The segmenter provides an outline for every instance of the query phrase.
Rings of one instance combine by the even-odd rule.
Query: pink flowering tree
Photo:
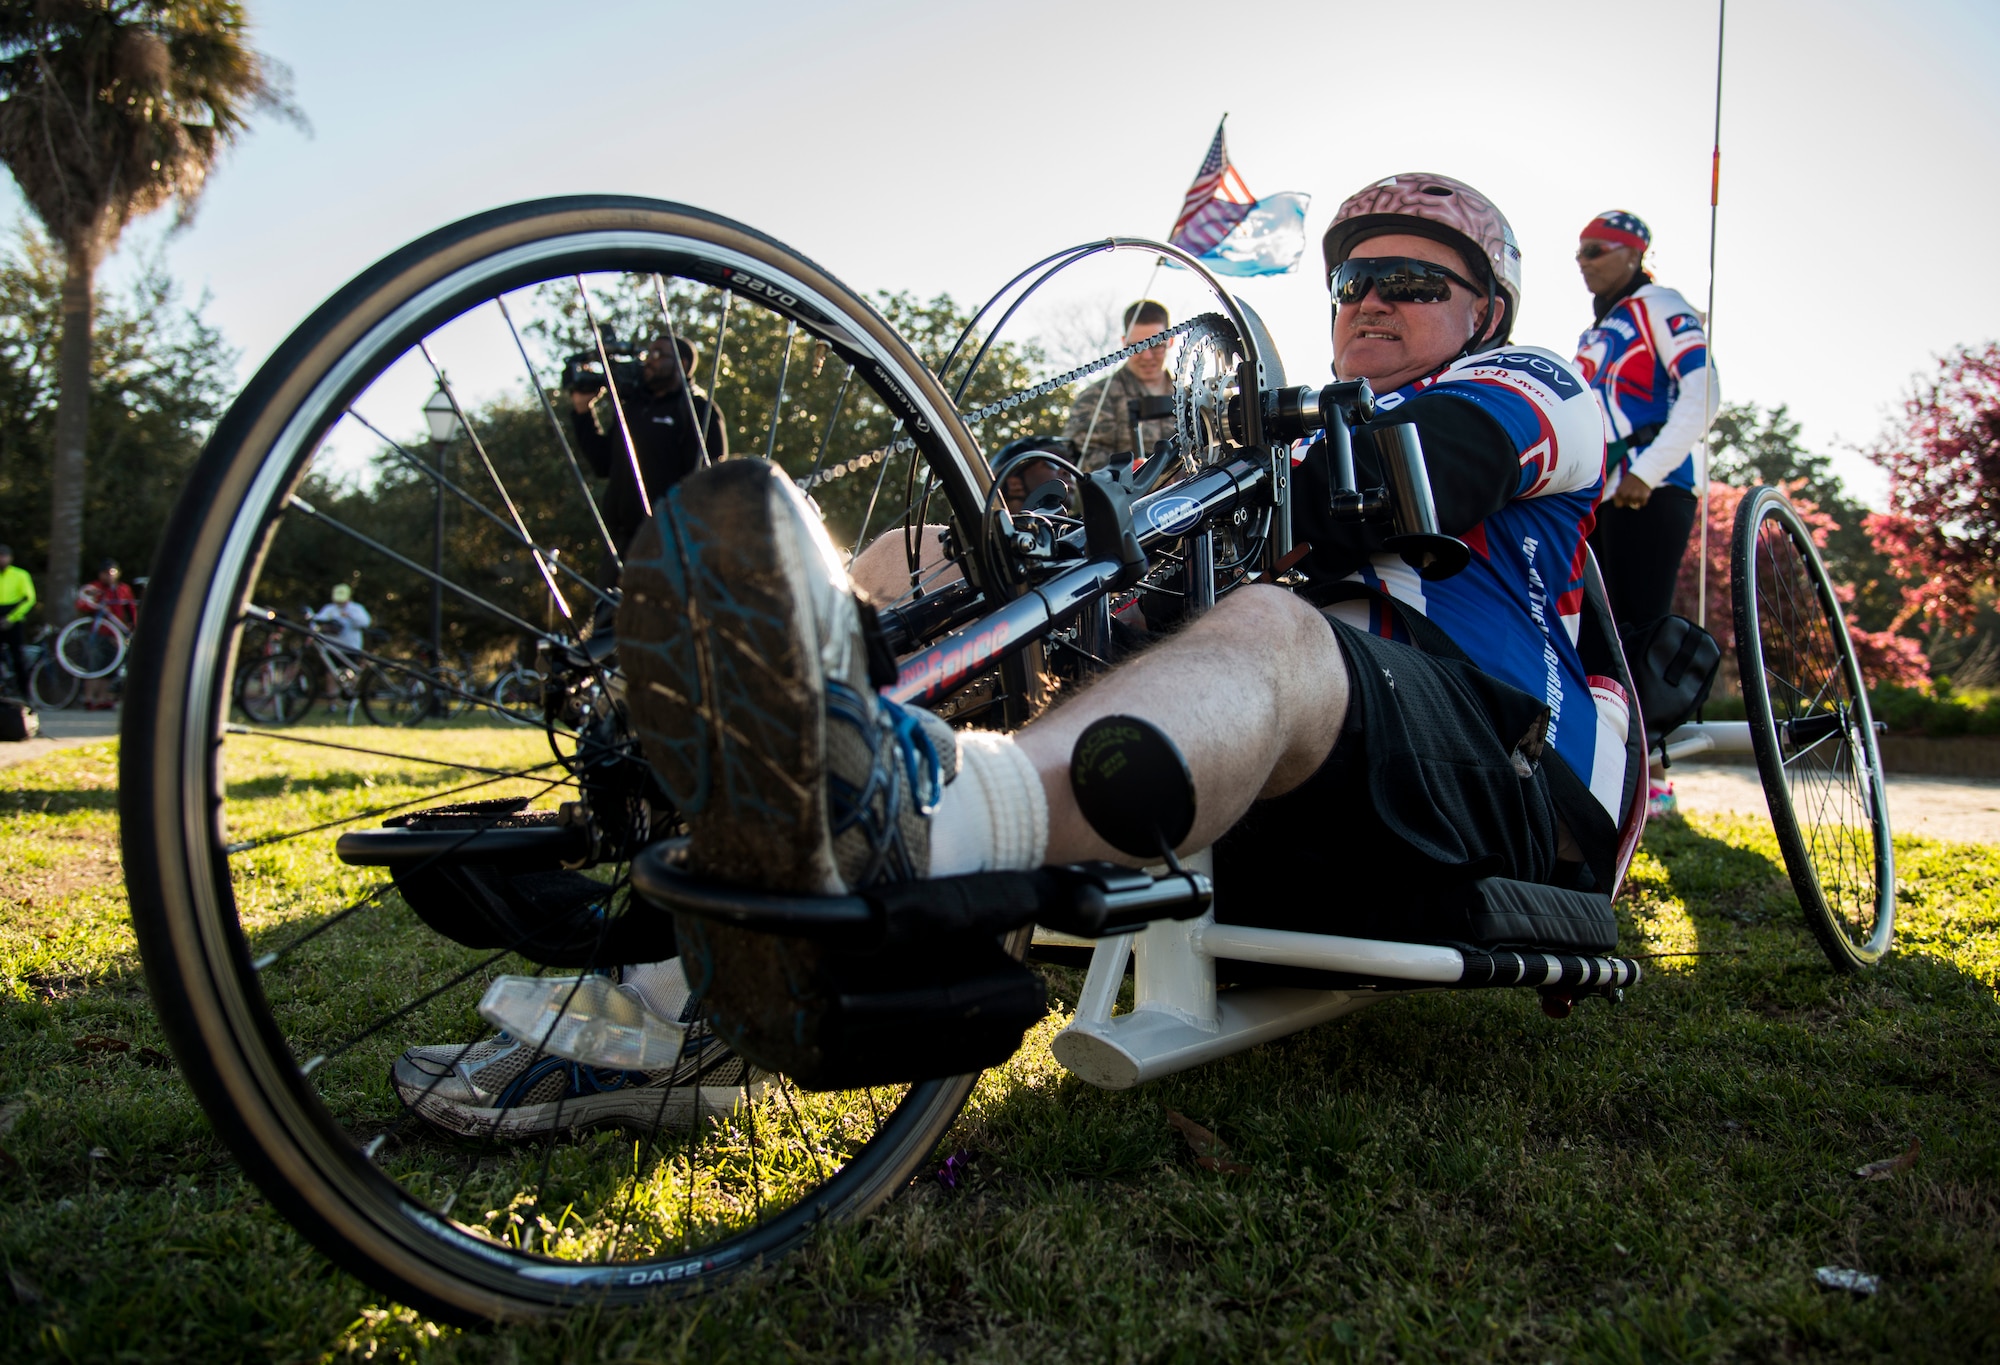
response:
[[[1892,630],[1914,619],[1928,631],[1958,632],[1974,625],[1982,604],[2000,585],[2000,453],[2000,341],[1962,348],[1941,359],[1934,374],[1919,379],[1905,400],[1903,414],[1868,453],[1889,474],[1889,510],[1869,517],[1868,531],[1903,581],[1903,607]]]
[[[1708,497],[1707,569],[1706,584],[1707,629],[1721,642],[1726,656],[1733,664],[1735,644],[1731,571],[1731,542],[1738,510],[1747,489],[1711,481]],[[1920,688],[1929,682],[1929,663],[1918,641],[1889,630],[1865,631],[1853,621],[1850,610],[1848,628],[1866,684],[1872,688],[1886,684]],[[1779,484],[1801,516],[1817,546],[1823,551],[1841,524],[1803,494],[1804,480],[1788,480]],[[1702,544],[1699,525],[1690,539],[1680,572],[1675,611],[1695,620]],[[1857,594],[1853,585],[1836,582],[1836,592],[1845,606],[1851,606]]]

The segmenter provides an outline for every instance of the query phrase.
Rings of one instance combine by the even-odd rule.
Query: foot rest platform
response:
[[[639,895],[659,908],[758,932],[819,940],[851,949],[865,950],[973,932],[1002,934],[1036,922],[1085,939],[1127,932],[1159,919],[1193,919],[1208,910],[1214,892],[1208,877],[1196,872],[1170,873],[1157,879],[1145,872],[1103,862],[1044,867],[1032,871],[988,873],[879,886],[845,896],[792,895],[759,891],[701,878],[685,868],[686,840],[664,840],[643,850],[632,862],[632,885]]]

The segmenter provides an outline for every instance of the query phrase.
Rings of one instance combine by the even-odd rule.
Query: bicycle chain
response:
[[[1233,346],[1234,330],[1223,315],[1214,312],[1200,314],[1149,338],[1103,356],[964,414],[968,426],[1004,413],[1173,340],[1196,331],[1211,331]],[[829,471],[798,483],[805,492],[915,448],[914,438],[902,437],[846,462],[835,472]],[[1176,429],[1184,450],[1188,448],[1193,406],[1187,398],[1180,381],[1195,347],[1185,349],[1176,377]],[[1196,383],[1201,378],[1197,364]]]

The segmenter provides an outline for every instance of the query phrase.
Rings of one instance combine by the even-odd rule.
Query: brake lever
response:
[[[1095,560],[1115,560],[1122,564],[1113,589],[1128,587],[1140,580],[1148,566],[1148,559],[1133,530],[1131,510],[1134,493],[1120,481],[1091,477],[1083,480],[1078,486],[1078,496],[1085,532],[1085,543],[1090,557]]]

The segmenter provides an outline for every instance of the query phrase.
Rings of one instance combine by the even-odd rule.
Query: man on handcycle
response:
[[[1218,914],[1287,928],[1393,936],[1396,915],[1428,890],[1488,875],[1581,889],[1609,890],[1625,754],[1623,693],[1586,667],[1579,641],[1585,551],[1605,450],[1596,401],[1568,359],[1508,342],[1521,297],[1519,251],[1502,213],[1468,184],[1417,173],[1380,180],[1344,202],[1325,238],[1338,377],[1372,384],[1382,422],[1415,422],[1427,456],[1440,529],[1472,547],[1471,565],[1450,579],[1426,582],[1384,546],[1380,529],[1332,519],[1325,449],[1306,454],[1293,500],[1305,588],[1249,584],[1013,734],[952,729],[928,712],[887,701],[872,687],[857,591],[810,504],[775,466],[745,459],[698,470],[664,497],[628,554],[617,634],[633,727],[658,778],[689,824],[688,866],[701,876],[774,892],[836,894],[881,883],[1099,859],[1131,863],[1083,819],[1068,779],[1072,750],[1085,727],[1110,714],[1147,719],[1178,746],[1193,777],[1198,812],[1182,851],[1215,846]],[[433,1122],[494,1111],[530,1050],[483,1076],[462,1050],[414,1049],[397,1068],[397,1087]],[[583,1122],[598,1088],[688,1083],[663,1076],[608,1077],[569,1066],[571,1107],[547,1104],[551,1123]],[[1371,481],[1369,441],[1355,443],[1363,487]],[[864,590],[874,576],[865,553],[855,573]],[[533,1098],[563,1087],[554,1067]]]

